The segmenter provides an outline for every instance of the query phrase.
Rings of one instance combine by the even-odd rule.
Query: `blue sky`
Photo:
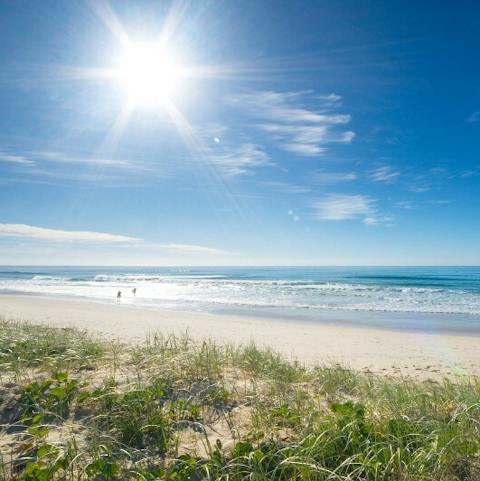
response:
[[[0,264],[212,265],[416,265],[480,264],[480,56],[480,7],[477,2],[275,1],[110,1],[0,1]],[[125,83],[111,74],[124,56],[126,42],[140,46],[160,39],[177,68],[167,99],[153,105],[134,103]]]

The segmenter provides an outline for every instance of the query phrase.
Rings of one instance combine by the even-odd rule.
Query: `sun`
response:
[[[159,45],[152,43],[136,43],[128,46],[119,58],[116,76],[127,93],[132,104],[138,107],[155,107],[169,101],[177,89],[181,76],[181,70],[173,59],[172,55]]]

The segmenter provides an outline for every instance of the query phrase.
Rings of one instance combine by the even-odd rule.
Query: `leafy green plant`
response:
[[[36,381],[26,385],[22,390],[19,404],[21,409],[20,413],[22,418],[29,418],[39,414],[45,414],[49,416],[64,419],[68,416],[71,403],[73,399],[79,390],[78,382],[74,379],[70,379],[66,373],[59,372],[41,382]]]
[[[89,401],[94,412],[93,421],[99,431],[107,433],[112,438],[126,446],[138,449],[149,449],[161,454],[166,451],[168,443],[172,420],[164,408],[166,392],[162,385],[155,385],[145,389],[135,389],[122,394],[111,390],[104,391],[100,390],[93,394]]]
[[[6,323],[8,335],[0,331],[0,352],[8,375],[0,378],[0,417],[9,436],[14,435],[13,445],[0,459],[0,481],[151,481],[155,480],[288,481],[473,481],[480,479],[480,382],[476,377],[422,383],[406,378],[390,378],[365,374],[337,365],[308,368],[285,359],[277,353],[254,346],[224,346],[211,341],[196,343],[187,336],[152,336],[145,345],[127,346],[101,344],[98,351],[90,350],[76,331],[45,331],[39,326],[40,346],[34,346],[35,326]],[[29,366],[33,382],[22,384],[24,366]],[[91,354],[88,366],[77,357],[78,352]],[[19,371],[11,372],[17,355]],[[59,370],[60,365],[68,366],[69,371]],[[11,425],[12,412],[18,414]],[[68,418],[68,423],[54,422]]]

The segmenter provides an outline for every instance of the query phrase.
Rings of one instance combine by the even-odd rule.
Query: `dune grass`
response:
[[[92,339],[87,334],[71,329],[54,329],[23,323],[1,321],[0,329],[0,480],[46,481],[51,480],[230,480],[280,481],[307,480],[480,480],[480,382],[475,378],[423,382],[363,374],[338,365],[307,368],[272,351],[259,349],[255,346],[219,345],[212,341],[196,342],[187,337],[153,335],[140,345],[125,345]]]

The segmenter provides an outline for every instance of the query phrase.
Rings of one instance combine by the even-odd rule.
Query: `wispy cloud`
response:
[[[360,218],[365,218],[374,217],[377,211],[375,206],[376,201],[368,196],[356,194],[329,194],[322,199],[316,201],[311,205],[315,211],[315,216],[322,220],[346,220]]]
[[[395,221],[394,217],[390,216],[386,216],[370,215],[372,216],[368,216],[363,219],[363,223],[366,225],[379,225],[381,224],[390,227],[394,225],[394,221]]]
[[[467,117],[466,121],[470,123],[476,123],[480,121],[480,110],[477,110]]]
[[[435,190],[441,190],[446,182],[450,182],[460,175],[441,165],[436,166],[428,169],[423,173],[419,173],[417,171],[408,179],[407,187],[411,192],[418,193],[423,193]]]
[[[0,162],[4,162],[16,164],[29,165],[34,165],[34,162],[30,159],[26,157],[23,155],[16,155],[5,153],[0,151]]]
[[[369,177],[373,182],[384,183],[390,184],[395,182],[400,177],[400,172],[389,166],[382,166],[375,169],[371,172]]]
[[[321,99],[330,102],[334,103],[338,102],[342,100],[342,96],[338,95],[334,93],[331,93],[327,95],[322,95],[318,97]]]
[[[0,162],[10,162],[30,166],[44,162],[51,162],[67,164],[70,163],[90,165],[101,165],[128,168],[133,167],[138,168],[138,162],[134,162],[129,160],[111,158],[95,154],[85,154],[74,152],[51,151],[39,150],[33,150],[24,152],[8,153],[0,151]]]
[[[434,167],[429,168],[422,173],[418,173],[418,169],[409,176],[407,174],[403,177],[407,179],[406,188],[415,193],[424,193],[432,191],[440,191],[444,189],[447,184],[459,181],[465,182],[468,179],[474,178],[480,174],[480,168],[477,164],[468,169],[455,169],[449,168],[444,165],[439,165]]]
[[[378,212],[377,205],[377,201],[369,196],[357,194],[332,194],[327,195],[323,198],[315,201],[312,205],[315,213],[315,217],[321,220],[339,221],[359,219],[366,225],[377,225],[382,224],[388,226],[392,226],[394,221],[394,217],[382,215]]]
[[[310,92],[288,92],[260,91],[234,95],[230,97],[230,102],[237,107],[262,122],[252,123],[254,127],[267,134],[284,150],[304,156],[316,156],[325,152],[328,144],[337,142],[342,143],[350,143],[355,136],[354,132],[341,128],[341,126],[350,123],[351,115],[335,113],[333,111],[340,96],[332,94],[321,99],[321,104],[316,110],[303,106],[307,101],[311,103],[315,101]]]
[[[171,244],[155,244],[157,247],[170,250],[175,251],[179,253],[192,254],[202,254],[225,255],[231,255],[231,253],[227,251],[215,248],[204,246],[199,245],[183,244],[169,243]]]
[[[151,170],[147,164],[140,162],[136,159],[115,158],[94,153],[90,154],[77,152],[36,150],[31,151],[8,153],[0,151],[0,162],[9,162],[23,165],[30,168],[29,171],[40,173],[43,171],[32,171],[32,167],[39,167],[54,164],[62,165],[75,164],[89,168],[97,166],[110,167],[117,169],[125,169],[141,171],[149,171]]]
[[[465,170],[460,172],[459,175],[459,177],[463,179],[468,178],[475,176],[479,174],[479,172],[480,171],[476,170],[468,169],[470,170]]]
[[[241,108],[246,109],[252,114],[260,118],[270,118],[276,120],[280,120],[299,123],[305,122],[312,123],[348,123],[350,120],[350,115],[328,114],[321,112],[316,112],[300,106],[299,102],[307,96],[309,92],[286,92],[264,91],[256,91],[258,92],[243,93],[237,94],[230,97],[230,101]]]
[[[262,184],[273,188],[284,193],[301,194],[309,193],[312,189],[310,187],[299,185],[291,184],[287,182],[277,181],[263,181]]]
[[[447,173],[449,173],[447,168],[442,166],[437,166],[429,169],[428,170],[429,174],[431,174],[435,176],[444,176],[449,174]]]
[[[322,184],[334,184],[338,183],[355,181],[358,177],[355,172],[331,172],[320,170],[315,172],[313,176],[315,182]]]
[[[397,208],[402,209],[409,210],[413,209],[414,205],[412,201],[406,200],[402,201],[399,201],[395,202],[394,206]]]
[[[220,169],[225,175],[234,176],[248,173],[254,167],[274,165],[269,155],[265,152],[261,146],[251,143],[243,143],[236,147],[232,147],[219,143],[206,151],[206,155],[209,161]]]
[[[149,178],[156,178],[168,176],[168,168],[164,163],[160,165],[156,163],[137,158],[118,158],[91,153],[91,154],[74,151],[69,152],[63,151],[31,150],[12,153],[0,152],[0,163],[5,162],[16,164],[22,171],[23,179],[50,179],[51,183],[57,180],[66,180],[76,182],[104,182],[111,181],[120,182],[128,176],[129,185],[131,185],[133,174],[138,178],[145,178],[148,174]]]
[[[416,193],[422,193],[427,192],[431,190],[431,187],[427,185],[410,185],[409,188],[410,191]]]
[[[426,180],[424,176],[416,176],[408,186],[408,188],[411,192],[418,193],[424,193],[430,191],[432,188],[430,183]]]
[[[103,243],[125,244],[143,249],[166,250],[184,254],[199,254],[226,255],[231,253],[224,250],[206,246],[192,244],[170,243],[154,243],[146,242],[141,238],[108,233],[89,231],[74,231],[58,229],[53,229],[23,224],[6,224],[4,223],[0,225],[0,237],[9,237],[57,242],[72,242],[76,241],[80,242]]]
[[[141,242],[143,239],[121,235],[88,231],[72,231],[46,228],[22,224],[0,224],[0,237],[17,237],[55,241],[82,241],[105,242]]]
[[[39,160],[61,163],[70,163],[92,165],[97,165],[117,167],[130,168],[134,167],[139,168],[138,164],[129,160],[111,158],[94,154],[90,155],[75,153],[52,151],[36,151],[29,154]]]

